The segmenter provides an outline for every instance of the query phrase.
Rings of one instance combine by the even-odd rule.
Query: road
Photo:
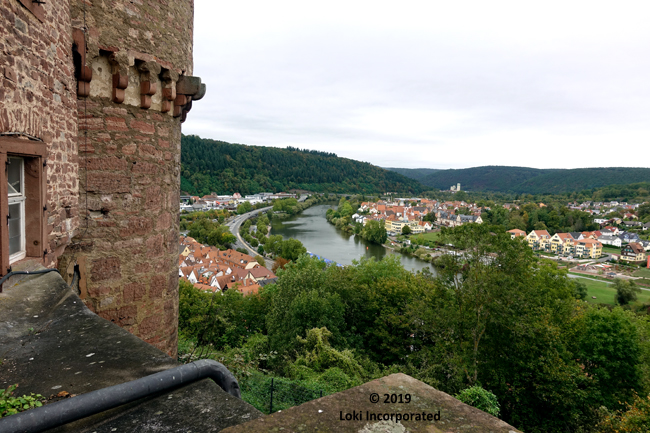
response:
[[[266,207],[254,210],[241,215],[236,215],[229,221],[225,223],[229,228],[232,234],[236,236],[236,241],[233,247],[234,249],[243,248],[248,251],[254,257],[259,253],[245,242],[239,232],[241,226],[245,220],[252,218],[273,208],[270,206]],[[308,195],[301,195],[298,201],[303,202],[307,199]],[[267,268],[269,268],[273,265],[273,261],[267,260]]]

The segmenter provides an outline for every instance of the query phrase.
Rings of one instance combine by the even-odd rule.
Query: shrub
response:
[[[496,396],[491,392],[484,389],[480,385],[475,385],[460,392],[456,397],[460,401],[497,417],[499,416],[500,410],[499,404]]]
[[[0,418],[11,415],[36,407],[42,406],[42,402],[44,401],[43,396],[39,394],[30,393],[30,396],[25,395],[18,397],[12,397],[13,391],[17,388],[18,384],[9,386],[7,389],[0,389]]]

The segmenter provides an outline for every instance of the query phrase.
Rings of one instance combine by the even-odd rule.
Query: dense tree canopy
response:
[[[264,287],[259,294],[243,297],[235,291],[216,297],[189,292],[184,286],[181,295],[181,333],[202,342],[213,341],[214,347],[235,348],[243,359],[262,359],[264,352],[278,355],[264,358],[263,367],[272,374],[295,380],[315,380],[336,391],[399,370],[453,395],[480,384],[482,402],[500,410],[500,418],[527,432],[595,432],[604,411],[626,410],[626,403],[644,407],[636,395],[647,395],[650,385],[650,325],[646,317],[618,307],[612,309],[596,307],[576,299],[584,296],[563,270],[538,260],[525,244],[486,224],[472,224],[441,231],[442,242],[454,244],[459,252],[442,256],[435,262],[436,274],[427,271],[415,274],[405,270],[394,255],[379,261],[363,259],[348,267],[328,266],[322,261],[305,255],[277,270],[278,282]],[[608,426],[624,419],[612,414]],[[272,246],[278,242],[272,236],[269,240]]]
[[[396,173],[366,163],[338,157],[334,154],[291,148],[284,149],[256,146],[249,146],[205,139],[193,135],[182,137],[181,156],[181,190],[191,194],[204,195],[214,191],[219,194],[273,192],[301,189],[318,192],[328,191],[341,193],[398,191],[408,193],[417,193],[423,189],[420,183]]]

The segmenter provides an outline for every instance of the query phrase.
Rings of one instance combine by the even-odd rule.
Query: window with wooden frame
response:
[[[4,136],[0,136],[0,167],[4,167],[4,178],[0,184],[0,274],[4,275],[10,271],[12,263],[27,258],[36,259],[42,261],[47,248],[46,219],[47,212],[45,203],[46,191],[46,174],[45,160],[47,152],[45,143]]]

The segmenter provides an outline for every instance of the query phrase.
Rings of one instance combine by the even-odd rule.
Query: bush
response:
[[[484,389],[480,385],[475,385],[460,392],[456,397],[460,401],[497,417],[499,416],[500,410],[499,404],[496,396],[491,392]]]
[[[255,258],[256,261],[262,266],[266,266],[265,261],[263,257],[259,255],[258,254]],[[262,248],[262,253],[263,251],[263,246]]]
[[[11,415],[36,407],[42,406],[42,402],[44,401],[43,396],[39,394],[30,393],[30,396],[25,395],[18,397],[12,397],[13,392],[17,387],[19,385],[12,385],[5,389],[0,389],[0,418]]]
[[[597,432],[602,433],[644,433],[650,431],[650,396],[642,398],[637,395],[631,405],[627,403],[627,411],[609,413],[598,426]]]

